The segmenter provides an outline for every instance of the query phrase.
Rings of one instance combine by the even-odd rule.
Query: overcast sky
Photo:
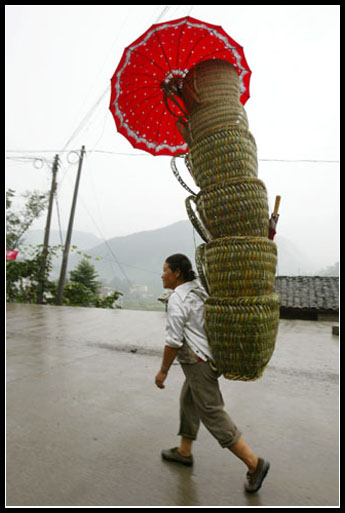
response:
[[[6,5],[6,187],[21,192],[35,189],[50,190],[51,166],[55,153],[60,153],[61,165],[58,174],[58,203],[62,230],[67,228],[77,168],[77,155],[69,152],[85,145],[87,152],[83,166],[74,229],[93,233],[103,239],[162,227],[187,218],[184,202],[187,193],[176,180],[170,168],[170,157],[155,157],[135,149],[116,129],[110,110],[110,81],[125,48],[153,24],[190,15],[200,20],[219,25],[243,47],[252,74],[250,86],[251,96],[245,106],[251,131],[258,145],[259,177],[266,183],[271,210],[277,193],[282,196],[277,241],[281,235],[304,252],[316,270],[339,260],[339,163],[317,161],[339,161],[339,89],[340,73],[339,6],[225,6],[221,5],[183,6],[144,5],[104,6],[16,6]],[[179,161],[184,180],[197,191],[192,180]],[[59,229],[56,203],[51,228]],[[36,229],[45,227],[44,215],[32,226]]]

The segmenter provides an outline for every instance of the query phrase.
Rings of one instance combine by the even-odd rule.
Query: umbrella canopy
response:
[[[249,97],[249,84],[251,72],[246,61],[242,47],[226,34],[222,27],[203,22],[191,17],[187,17],[154,25],[135,41],[125,49],[119,64],[111,80],[111,92],[110,109],[114,117],[118,131],[126,137],[135,148],[144,150],[154,155],[176,155],[188,152],[188,146],[176,126],[176,118],[186,119],[187,113],[180,96],[184,78],[190,69],[197,64],[208,59],[221,59],[233,64],[239,76],[240,86],[240,100],[243,106]]]

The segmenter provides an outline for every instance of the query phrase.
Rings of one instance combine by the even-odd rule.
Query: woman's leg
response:
[[[192,451],[192,445],[194,440],[181,436],[180,445],[178,449],[179,453],[187,457],[191,455]]]
[[[189,456],[191,453],[191,449],[193,441],[196,440],[198,431],[200,426],[200,417],[198,411],[195,406],[190,386],[188,380],[186,379],[182,388],[180,398],[180,428],[178,434],[181,437],[179,451],[182,455]]]
[[[235,444],[229,446],[229,450],[239,458],[247,465],[249,473],[254,473],[257,467],[258,463],[258,458],[251,449],[245,441],[241,436]]]

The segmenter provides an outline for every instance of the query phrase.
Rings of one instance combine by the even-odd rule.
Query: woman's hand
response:
[[[162,389],[165,388],[164,384],[163,384],[167,377],[169,369],[173,362],[176,356],[177,352],[179,348],[175,348],[168,346],[167,347],[165,344],[162,364],[160,370],[157,374],[155,379],[155,383],[157,387]]]
[[[168,373],[167,371],[162,371],[162,368],[157,374],[155,379],[155,383],[158,388],[164,389],[165,387],[164,382],[167,377]]]

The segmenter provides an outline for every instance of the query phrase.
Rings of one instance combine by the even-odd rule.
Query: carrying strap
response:
[[[204,303],[209,296],[206,292],[201,290],[202,289],[191,289],[191,293],[192,292],[198,296]],[[216,367],[215,362],[208,357],[207,356],[207,360],[211,368],[214,372],[219,372],[218,368]]]
[[[185,154],[178,154],[180,155],[173,156],[171,160],[171,168],[175,177],[176,177],[178,181],[188,192],[194,196],[196,196],[196,195],[185,183],[181,177],[177,168],[176,163],[176,158],[181,157],[185,158]]]
[[[199,289],[191,289],[190,293],[191,292],[192,292],[198,296],[204,303],[209,296],[206,291],[204,292],[203,290]]]

